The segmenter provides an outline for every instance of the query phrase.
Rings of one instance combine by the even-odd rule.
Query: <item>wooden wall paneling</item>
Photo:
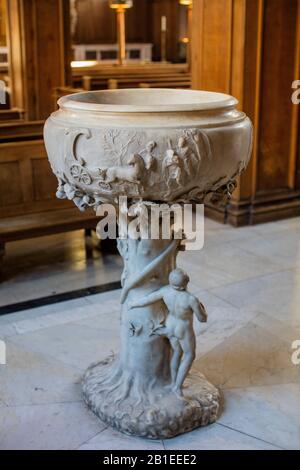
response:
[[[111,43],[116,42],[116,34],[115,13],[109,7],[107,0],[76,0],[77,20],[77,24],[75,34],[72,41],[76,44],[84,44]]]
[[[261,102],[257,166],[256,176],[257,182],[256,191],[253,196],[251,219],[253,223],[275,220],[281,218],[300,215],[300,192],[296,185],[297,170],[296,168],[299,107],[295,108],[291,101],[291,85],[294,80],[299,78],[299,24],[300,2],[296,0],[289,2],[288,9],[282,0],[264,0],[265,9],[264,22],[262,73],[261,84]],[[269,111],[269,120],[267,116]]]
[[[108,0],[77,0],[76,4],[77,12],[77,25],[75,34],[72,41],[77,44],[117,43],[116,33],[116,13],[108,6]],[[151,1],[147,0],[138,0],[133,3],[133,7],[126,12],[126,36],[128,42],[151,42]]]
[[[5,0],[0,0],[0,46],[6,46],[6,7]]]
[[[292,117],[292,125],[291,148],[291,159],[293,162],[291,169],[295,166],[295,171],[290,171],[290,187],[294,187],[296,190],[300,190],[300,104],[293,104]],[[300,0],[298,0],[297,19],[297,27],[296,40],[295,57],[294,80],[300,80]]]
[[[228,92],[240,99],[240,106],[251,119],[254,125],[254,142],[253,155],[247,170],[239,179],[238,187],[230,203],[223,212],[223,219],[234,225],[242,225],[261,222],[300,214],[300,160],[299,137],[299,107],[291,103],[291,85],[293,81],[300,78],[299,64],[300,50],[300,0],[291,0],[288,4],[283,0],[224,0],[222,13],[216,19],[210,11],[214,1],[196,0],[194,6],[192,78],[194,88],[210,89],[215,91]],[[211,214],[221,220],[220,209],[208,208]],[[228,76],[231,80],[228,87]]]
[[[59,19],[60,41],[60,58],[62,70],[61,71],[63,82],[57,86],[72,86],[72,72],[71,68],[72,52],[71,24],[70,7],[70,0],[60,0],[58,5],[59,11]]]
[[[68,207],[72,207],[71,201],[62,201],[56,199],[55,194],[57,183],[49,165],[43,140],[37,140],[35,141],[26,141],[6,143],[0,144],[0,217],[16,216]]]
[[[145,42],[153,44],[154,60],[160,60],[161,24],[161,16],[167,16],[167,60],[175,62],[179,61],[180,57],[179,42],[181,29],[180,24],[181,19],[185,12],[183,7],[180,6],[178,0],[135,0],[132,8],[126,12],[126,37],[128,42]],[[77,44],[116,43],[116,24],[115,13],[108,7],[108,0],[77,0],[77,27],[72,41]]]
[[[33,180],[32,167],[30,157],[31,159],[31,155],[28,156],[28,151],[31,152],[31,147],[29,150],[28,146],[24,147],[24,156],[20,154],[18,150],[15,156],[19,158],[19,162],[21,174],[21,184],[24,204],[29,204],[34,202]]]
[[[261,80],[261,87],[260,132],[258,151],[257,184],[257,193],[281,189],[293,189],[294,183],[290,186],[290,172],[295,171],[294,166],[295,160],[291,158],[292,113],[293,107],[291,100],[291,85],[294,79],[294,70],[297,29],[297,0],[289,0],[288,8],[285,0],[265,0],[264,19],[264,43],[262,60],[263,64]]]
[[[151,1],[147,0],[140,0],[133,3],[133,7],[126,14],[126,34],[128,42],[143,42],[147,43],[152,42],[152,30],[151,26],[153,19],[152,14]]]
[[[230,87],[231,91],[239,101],[239,108],[242,107],[244,99],[244,84],[245,54],[244,56],[246,36],[246,0],[237,0],[232,3],[232,13],[231,36],[231,62],[230,81],[231,79]],[[227,65],[230,65],[229,60]]]
[[[298,121],[298,129],[297,148],[297,154],[296,171],[295,186],[296,190],[300,190],[300,118]],[[296,105],[299,107],[300,105]]]
[[[180,23],[180,9],[182,8],[177,0],[150,0],[149,3],[150,13],[152,20],[150,27],[151,34],[150,39],[154,46],[153,49],[153,60],[161,60],[161,16],[167,16],[167,60],[171,62],[177,62],[179,58]]]
[[[230,92],[231,76],[231,63],[232,55],[231,51],[232,43],[232,28],[233,0],[198,0],[194,3],[193,26],[192,58],[193,76],[193,88],[204,89],[210,91]]]
[[[191,52],[192,74],[192,89],[202,89],[202,82],[201,84],[202,76],[203,50],[204,35],[203,32],[203,21],[204,13],[203,4],[203,0],[197,0],[193,6],[192,31],[192,45]]]
[[[175,0],[169,0],[168,4],[167,19],[168,17],[169,26],[167,29],[167,49],[169,56],[169,62],[178,62],[180,46],[180,7],[179,2]],[[158,20],[160,27],[160,21]]]
[[[246,171],[242,174],[238,180],[238,185],[228,206],[226,216],[228,222],[237,226],[251,223],[251,208],[253,196],[256,192],[256,185],[259,133],[260,108],[261,98],[261,76],[262,64],[263,30],[264,0],[252,0],[250,3],[245,0],[235,0],[234,5],[233,44],[232,51],[233,57],[232,61],[233,67],[231,89],[230,93],[239,99],[239,108],[243,110],[248,115],[252,122],[253,126],[253,147],[252,156]]]
[[[231,62],[232,56],[231,52],[232,32],[232,1],[224,0],[204,0],[203,25],[203,29],[204,39],[203,43],[202,82],[203,89],[209,90],[230,92],[231,78]],[[216,39],[220,35],[223,40],[219,43]]]
[[[19,163],[17,160],[12,160],[10,161],[0,162],[0,207],[6,207],[10,205],[20,205],[23,201],[23,197],[21,185],[21,177]],[[12,185],[12,181],[15,183]]]
[[[11,97],[10,95],[11,106],[16,108],[23,109],[27,108],[26,77],[26,66],[24,42],[24,30],[22,17],[24,16],[21,11],[22,7],[18,0],[6,0],[7,22],[7,42],[9,50],[9,67],[10,83]]]
[[[71,77],[70,64],[70,31],[69,4],[68,0],[7,0],[8,24],[12,90],[12,100],[13,106],[25,109],[27,120],[44,119],[49,115],[53,108],[52,89],[57,86],[70,84]]]
[[[243,109],[246,83],[245,79],[246,57],[245,52],[247,36],[246,32],[247,10],[247,0],[227,0],[220,2],[216,1],[212,2],[205,0],[197,0],[194,4],[193,18],[192,61],[192,81],[194,89],[205,89],[227,93],[231,93],[239,99],[239,107]],[[252,191],[250,179],[243,174],[230,206],[230,212],[216,207],[206,206],[206,213],[219,221],[223,222],[232,215],[233,222],[237,218],[244,221],[249,220],[249,208]],[[243,177],[248,184],[243,184]],[[247,168],[249,174],[252,168]],[[257,1],[253,0],[252,7]],[[253,7],[251,13],[256,12]]]
[[[33,186],[33,201],[44,201],[51,200],[55,199],[55,195],[57,190],[57,180],[53,173],[49,171],[49,162],[47,158],[40,157],[39,155],[35,155],[30,159],[31,166]]]

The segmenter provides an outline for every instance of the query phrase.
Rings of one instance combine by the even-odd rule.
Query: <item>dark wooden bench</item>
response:
[[[186,64],[164,64],[156,63],[158,64],[139,65],[141,64],[123,66],[115,65],[111,66],[100,64],[96,66],[79,68],[72,71],[73,77],[73,87],[76,88],[80,87],[86,89],[104,89],[108,88],[108,80],[113,79],[127,82],[134,81],[134,83],[145,82],[156,78],[157,81],[164,77],[187,76],[189,72]]]
[[[191,88],[191,80],[187,79],[181,79],[183,80],[176,79],[174,80],[169,80],[164,82],[158,81],[160,82],[151,82],[139,83],[139,87],[142,88],[164,88],[183,89],[187,89]]]
[[[95,229],[98,219],[93,211],[89,211],[82,213],[75,207],[71,207],[66,209],[57,209],[53,211],[42,212],[30,214],[6,217],[0,219],[0,243],[2,246],[6,243],[14,241],[66,232],[83,229]]]
[[[20,123],[0,124],[0,259],[3,260],[5,244],[12,241],[81,229],[88,230],[96,227],[97,219],[92,210],[83,214],[69,200],[58,200],[55,195],[57,186],[57,181],[50,168],[41,134],[43,121],[32,123],[24,123],[24,128]]]
[[[0,122],[6,121],[23,119],[24,113],[24,111],[16,108],[11,108],[13,109],[0,109]]]
[[[72,207],[67,209],[58,209],[51,211],[9,217],[0,219],[0,273],[2,268],[5,251],[5,244],[9,242],[27,239],[31,238],[84,229],[87,236],[90,236],[91,230],[95,229],[98,219],[93,212],[80,213],[76,207]],[[87,243],[87,252],[89,247]]]
[[[147,74],[140,73],[135,75],[125,76],[104,77],[90,76],[83,76],[83,88],[86,90],[109,89],[128,88],[135,88],[140,86],[140,83],[146,83],[150,85],[153,83],[153,86],[160,86],[161,88],[168,87],[172,88],[174,83],[181,85],[181,82],[184,87],[191,87],[191,78],[189,74],[169,74],[157,76],[147,76]]]
[[[76,207],[44,212],[0,218],[0,278],[1,280],[6,243],[31,238],[60,233],[70,232],[74,230],[80,230],[84,229],[86,237],[90,237],[91,232],[96,226],[99,219],[92,212],[81,214]],[[86,238],[86,250],[88,254],[91,250]]]
[[[44,121],[33,121],[15,120],[17,121],[12,121],[0,123],[0,143],[16,142],[20,141],[31,140],[41,140],[43,133]]]

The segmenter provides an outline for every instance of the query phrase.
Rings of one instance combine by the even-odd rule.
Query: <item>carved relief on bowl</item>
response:
[[[49,122],[46,126],[46,132],[56,133],[65,144],[61,146],[63,153],[59,159],[51,158],[51,149],[47,149],[53,169],[59,180],[58,197],[77,198],[75,202],[81,209],[95,205],[102,200],[114,200],[121,194],[133,199],[138,198],[161,201],[194,201],[202,202],[213,193],[221,199],[228,195],[234,179],[245,166],[247,160],[232,158],[228,163],[223,175],[221,165],[217,169],[219,148],[214,149],[211,142],[210,131],[197,128],[175,129],[108,129],[62,128]],[[81,201],[85,195],[85,202]]]

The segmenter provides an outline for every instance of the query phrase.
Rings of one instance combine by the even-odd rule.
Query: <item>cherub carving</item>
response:
[[[180,158],[173,149],[168,149],[164,158],[163,163],[163,172],[166,182],[168,189],[168,194],[170,194],[174,188],[175,191],[181,185],[182,169],[182,162]]]
[[[190,369],[195,357],[196,341],[193,326],[193,313],[200,322],[207,322],[207,316],[205,308],[195,296],[186,291],[189,280],[189,276],[182,270],[176,267],[169,275],[169,285],[165,286],[141,299],[132,301],[128,303],[128,308],[143,307],[158,301],[163,300],[168,310],[168,314],[164,322],[152,330],[152,334],[165,336],[169,339],[173,352],[171,360],[171,369],[172,389],[177,395],[182,396],[182,389],[183,383]]]
[[[182,161],[182,165],[184,170],[184,181],[187,182],[191,179],[193,179],[197,168],[197,162],[198,164],[197,158],[194,152],[190,149],[187,138],[185,137],[180,137],[178,141],[177,152],[180,157]]]
[[[154,170],[156,165],[156,159],[153,153],[154,150],[157,145],[156,142],[152,141],[151,141],[149,142],[148,142],[145,148],[140,152],[143,156],[145,164],[146,170]]]

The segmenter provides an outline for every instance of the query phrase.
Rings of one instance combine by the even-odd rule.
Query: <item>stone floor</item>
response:
[[[8,243],[6,247],[3,270],[2,281],[0,285],[0,307],[17,303],[50,296],[76,290],[109,283],[119,280],[122,269],[122,261],[119,255],[111,253],[103,253],[99,247],[99,242],[94,234],[92,241],[93,250],[87,258],[84,230],[67,233]]]
[[[80,387],[80,377],[89,364],[118,350],[119,291],[115,291],[42,307],[0,317],[0,338],[5,340],[7,348],[7,366],[0,366],[0,449],[185,449],[300,449],[300,366],[292,363],[292,342],[300,338],[300,218],[252,227],[236,229],[207,220],[205,247],[201,252],[187,252],[180,254],[179,264],[189,272],[191,279],[190,289],[205,303],[209,316],[208,324],[195,324],[197,335],[197,358],[194,365],[222,389],[224,398],[224,408],[216,424],[167,441],[149,441],[128,437],[106,427],[83,405]],[[49,277],[55,279],[55,264],[48,267]],[[34,273],[30,288],[34,290]]]

